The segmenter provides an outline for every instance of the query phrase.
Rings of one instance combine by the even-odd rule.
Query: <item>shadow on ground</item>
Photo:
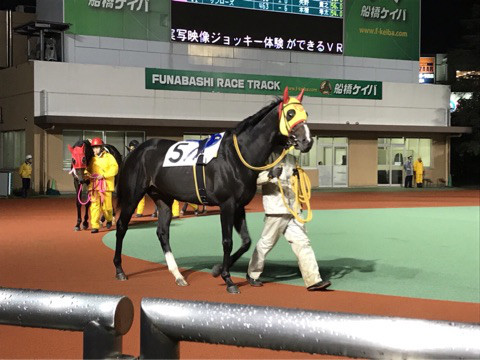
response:
[[[340,258],[332,260],[318,262],[322,278],[327,279],[337,279],[342,278],[355,271],[360,272],[375,272],[376,261],[372,260],[364,260],[352,258]],[[265,268],[261,278],[265,282],[279,282],[292,280],[301,278],[301,274],[299,270],[297,262],[293,261],[279,262],[267,260]],[[221,262],[221,257],[211,256],[205,257],[184,257],[176,259],[179,267],[186,269],[182,273],[187,281],[190,274],[196,271],[209,271],[217,264]],[[247,269],[249,260],[241,258],[237,262],[231,269],[231,273],[245,273]],[[127,275],[130,277],[138,276],[144,274],[159,271],[166,270],[166,266],[157,266],[154,268],[146,269],[142,271]]]

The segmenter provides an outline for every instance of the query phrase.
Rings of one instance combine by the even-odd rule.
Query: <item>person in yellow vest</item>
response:
[[[113,155],[103,150],[103,141],[99,138],[93,138],[91,144],[95,155],[90,162],[88,169],[90,180],[89,189],[91,193],[91,201],[90,210],[92,233],[98,233],[100,226],[100,221],[102,212],[107,222],[106,226],[109,230],[112,225],[113,216],[112,193],[114,190],[114,179],[118,172],[118,165]]]
[[[140,201],[137,206],[136,213],[135,217],[139,218],[143,216],[143,214],[145,206],[145,195]],[[128,149],[129,154],[130,153],[137,148],[140,144],[137,140],[131,140],[129,144],[127,149]]]
[[[421,157],[420,157],[415,161],[414,166],[415,178],[417,187],[421,188],[422,186],[423,188],[423,184],[424,166]]]
[[[22,197],[25,198],[27,197],[28,191],[30,188],[31,181],[32,165],[32,155],[27,155],[25,159],[25,162],[20,165],[19,169],[19,173],[22,179]]]

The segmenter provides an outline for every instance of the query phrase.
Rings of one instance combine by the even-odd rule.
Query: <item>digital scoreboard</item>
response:
[[[189,0],[172,0],[171,7],[172,20],[171,40],[177,42],[243,47],[298,51],[318,53],[343,54],[343,28],[344,0]]]

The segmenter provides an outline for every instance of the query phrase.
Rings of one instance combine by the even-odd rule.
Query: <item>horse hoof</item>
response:
[[[116,279],[121,281],[125,281],[128,280],[127,276],[123,273],[120,273],[116,274]]]
[[[216,264],[218,265],[214,265],[211,272],[213,277],[215,277],[215,278],[219,276],[220,276],[220,275],[222,271],[222,265],[220,264]]]
[[[83,230],[87,230],[88,229],[88,225],[83,225],[82,228]]]
[[[80,227],[78,226],[77,225],[74,229],[74,231],[80,231]]]
[[[233,286],[227,286],[227,292],[231,294],[239,294],[240,292],[237,286],[235,285],[231,285]]]
[[[175,281],[178,286],[182,286],[182,287],[190,285],[186,282],[186,280],[182,278],[178,279],[175,280],[177,281]]]

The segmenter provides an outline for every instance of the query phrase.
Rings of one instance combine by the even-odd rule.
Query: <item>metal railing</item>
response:
[[[480,325],[471,324],[340,313],[323,312],[232,304],[185,301],[166,299],[144,298],[141,304],[141,359],[152,359],[179,358],[179,341],[200,342],[293,351],[351,357],[400,359],[409,358],[480,358]]]
[[[83,358],[88,359],[96,359],[122,356],[122,336],[128,332],[132,324],[134,311],[132,302],[128,297],[122,296],[100,295],[81,293],[73,293],[7,288],[0,288],[0,324],[8,325],[78,331],[83,331]]]

